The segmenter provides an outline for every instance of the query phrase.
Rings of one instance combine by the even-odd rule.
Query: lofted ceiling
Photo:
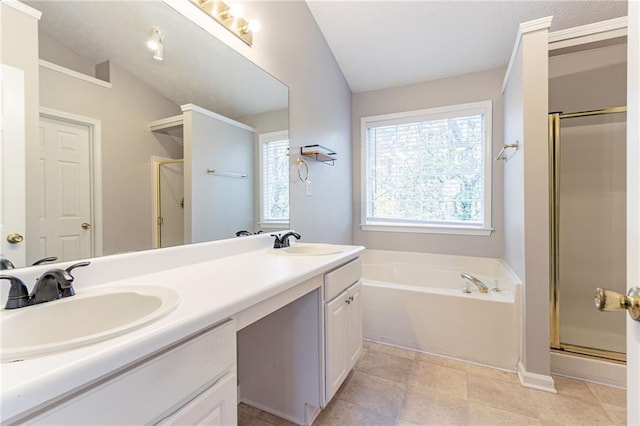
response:
[[[520,23],[552,15],[553,19],[550,30],[555,31],[627,15],[627,2],[614,0],[586,1],[582,0],[556,1],[509,0],[501,1],[388,1],[335,1],[307,0],[307,4],[336,59],[352,91],[359,92],[404,85],[441,78],[503,67],[507,67]]]
[[[121,67],[177,105],[192,103],[231,118],[235,118],[288,108],[288,91],[282,83],[159,0],[115,1],[77,1],[25,0],[23,1],[43,13],[38,29],[47,33],[54,39],[88,62],[96,64],[109,60]],[[153,26],[159,27],[164,34],[164,61],[155,61],[145,45]]]

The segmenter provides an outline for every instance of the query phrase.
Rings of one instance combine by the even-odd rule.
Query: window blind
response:
[[[463,225],[479,226],[484,224],[485,180],[485,115],[481,113],[433,119],[400,120],[395,124],[389,124],[388,120],[381,126],[370,122],[366,129],[366,223],[417,223],[441,225]]]
[[[261,158],[262,164],[262,218],[264,222],[287,222],[289,219],[289,163],[288,158],[289,143],[288,139],[283,139],[279,138],[272,140],[267,139],[262,141],[262,154]]]

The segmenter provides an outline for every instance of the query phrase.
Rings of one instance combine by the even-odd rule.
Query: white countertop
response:
[[[245,238],[248,251],[242,253],[237,239],[229,240],[230,255],[219,254],[225,251],[225,241],[169,249],[172,257],[184,255],[184,263],[197,262],[149,273],[153,268],[146,267],[146,273],[102,284],[112,286],[139,285],[167,286],[179,292],[181,301],[175,310],[155,322],[124,335],[69,351],[0,364],[2,392],[0,421],[3,423],[22,413],[44,406],[50,401],[86,385],[210,325],[217,323],[326,271],[330,270],[358,256],[364,248],[360,246],[340,246],[345,250],[337,254],[320,256],[288,256],[271,254],[270,239],[265,236]],[[96,260],[104,268],[118,268],[118,261],[137,256],[138,262],[155,262],[158,269],[162,269],[163,256],[170,252],[163,250],[147,252],[143,257],[135,253]],[[220,257],[202,261],[201,256],[191,256],[198,250],[210,250],[213,245]],[[89,290],[76,284],[76,294]]]

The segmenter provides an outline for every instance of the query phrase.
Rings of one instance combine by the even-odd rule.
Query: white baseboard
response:
[[[554,352],[551,352],[551,372],[556,375],[563,376],[625,389],[626,387],[626,366],[620,364]]]
[[[547,392],[552,393],[557,393],[553,379],[550,375],[543,375],[535,373],[527,372],[522,362],[519,362],[517,374],[521,385],[525,387]]]
[[[321,413],[321,409],[322,408],[307,404],[306,407],[306,424],[309,425],[313,424],[313,423]]]
[[[304,424],[304,419],[300,419],[296,418],[278,410],[276,410],[246,398],[241,398],[240,402],[265,412],[269,413],[293,423],[300,425]]]

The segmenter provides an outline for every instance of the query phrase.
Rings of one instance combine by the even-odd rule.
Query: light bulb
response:
[[[154,27],[153,27],[150,34],[149,38],[146,44],[149,49],[153,51],[157,51],[162,43],[162,41],[164,37],[163,35],[158,28]]]
[[[164,49],[163,44],[161,43],[159,43],[157,48],[153,57],[153,59],[160,61],[163,61]]]
[[[240,17],[243,11],[242,7],[239,3],[234,3],[229,6],[229,7],[227,11],[228,15],[235,18]]]
[[[150,39],[147,42],[147,46],[150,50],[154,51],[158,50],[159,46],[159,44],[156,40]]]
[[[256,19],[251,19],[248,23],[247,27],[248,31],[255,33],[259,32],[261,28],[261,22]]]

